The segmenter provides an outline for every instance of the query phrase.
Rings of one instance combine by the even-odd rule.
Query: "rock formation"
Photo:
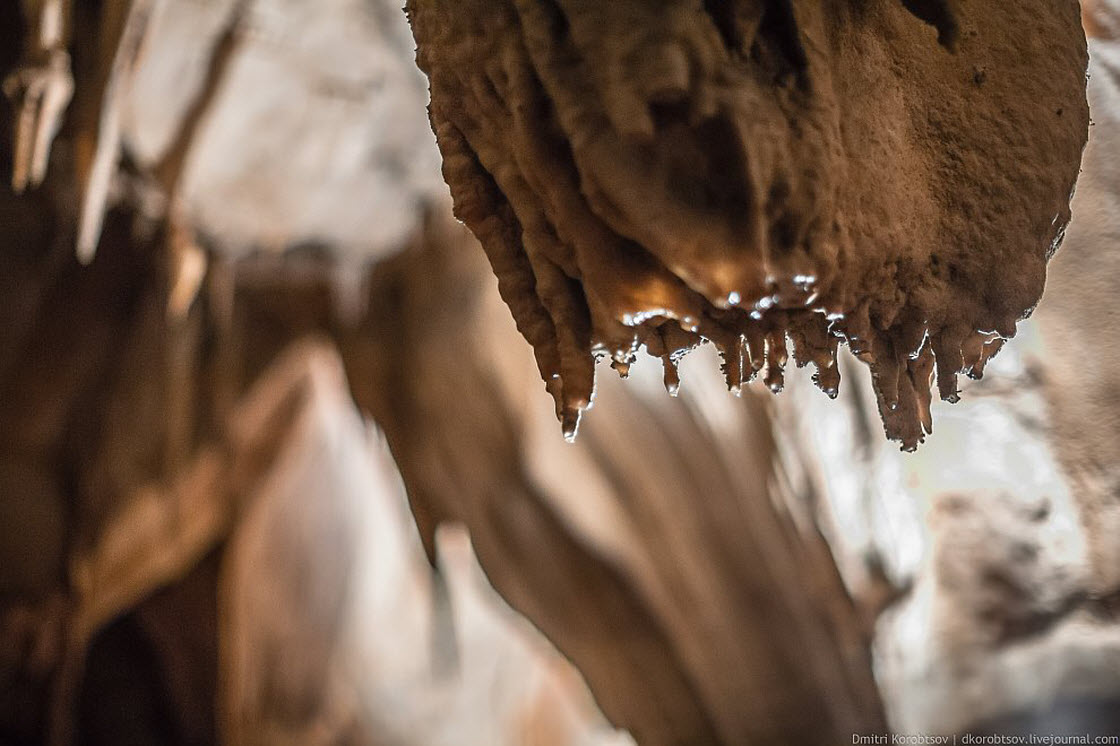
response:
[[[1069,234],[1039,315],[956,407],[933,403],[940,427],[918,454],[900,454],[878,434],[878,406],[907,446],[916,442],[931,366],[977,370],[991,349],[953,353],[974,328],[999,335],[1036,296],[1049,243],[1061,226],[1085,118],[1075,6],[919,0],[735,3],[413,0],[411,11],[433,87],[435,120],[461,214],[488,246],[452,221],[405,17],[397,0],[29,0],[0,6],[0,72],[9,73],[0,162],[14,189],[0,184],[0,742],[359,744],[837,744],[859,733],[1025,728],[1053,705],[1118,697],[1115,343],[1109,245],[1116,235],[1115,136],[1115,1],[1095,3],[1092,92],[1096,122]],[[729,398],[712,345],[679,362],[674,354],[706,337],[721,347],[733,386],[757,372],[778,387],[787,335],[830,393],[843,370],[838,402],[821,398],[799,370],[780,399],[748,389]],[[563,442],[537,378],[543,369],[572,430],[600,352],[631,377],[598,381],[596,407],[574,446]],[[681,367],[688,384],[670,399],[655,360],[632,361],[636,341]],[[839,349],[853,343],[873,371]]]
[[[976,376],[1042,294],[1046,262],[1062,239],[1087,126],[1084,81],[1086,57],[1076,2],[1000,5],[970,1],[821,3],[761,0],[588,3],[581,0],[410,0],[407,6],[418,45],[417,60],[432,84],[430,114],[459,216],[481,240],[521,332],[530,342],[568,438],[594,397],[595,361],[606,356],[624,377],[640,346],[664,361],[666,387],[676,390],[679,357],[705,339],[719,348],[729,389],[735,390],[762,371],[770,389],[781,390],[789,338],[797,364],[815,364],[817,385],[833,397],[840,382],[835,350],[843,341],[871,367],[886,433],[912,450],[932,428],[929,410],[934,372],[942,399],[956,400],[958,372]]]

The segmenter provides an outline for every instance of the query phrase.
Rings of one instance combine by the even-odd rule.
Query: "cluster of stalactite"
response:
[[[0,51],[15,126],[0,133],[0,171],[12,171],[12,192],[0,188],[0,281],[0,499],[7,532],[0,581],[0,740],[117,743],[121,725],[145,719],[153,743],[188,742],[319,742],[432,741],[426,728],[458,734],[499,726],[510,742],[615,743],[577,677],[551,650],[502,668],[504,686],[475,686],[524,634],[503,631],[499,647],[477,648],[446,594],[457,585],[422,563],[410,526],[395,523],[398,468],[429,560],[442,568],[439,525],[464,523],[493,585],[577,666],[604,713],[641,743],[830,743],[887,729],[869,654],[871,621],[898,592],[860,546],[865,583],[847,586],[816,523],[831,482],[798,473],[803,448],[761,396],[722,401],[719,377],[699,370],[676,401],[609,379],[598,384],[598,413],[572,448],[559,441],[546,397],[524,396],[538,373],[496,299],[479,248],[430,196],[368,207],[368,230],[409,213],[407,240],[369,245],[361,272],[339,260],[347,243],[331,233],[314,247],[258,227],[286,216],[268,200],[249,250],[186,208],[187,160],[215,162],[198,125],[226,105],[245,111],[245,132],[286,132],[278,159],[336,131],[277,127],[335,94],[368,134],[374,95],[338,76],[230,78],[241,51],[265,37],[249,9],[344,18],[365,29],[376,11],[403,23],[396,3],[226,1],[209,36],[199,84],[154,157],[139,148],[137,109],[164,107],[138,93],[137,70],[200,45],[189,29],[172,32],[160,8],[212,8],[189,0],[26,0],[21,47],[13,8],[0,8]],[[642,347],[665,361],[665,384],[675,394],[679,357],[705,340],[719,349],[730,389],[758,377],[780,391],[787,359],[816,365],[816,384],[832,397],[839,391],[841,343],[870,366],[887,432],[912,449],[930,429],[931,384],[952,401],[958,372],[977,376],[1039,295],[1047,258],[1061,238],[1085,127],[1084,50],[1073,0],[1000,4],[966,0],[766,1],[411,0],[410,11],[433,96],[431,113],[459,216],[478,236],[570,436],[595,393],[595,360],[607,357],[624,377]],[[1074,575],[1056,594],[1045,555],[1046,511],[980,496],[986,514],[958,495],[934,531],[982,540],[986,553],[949,541],[934,556],[953,559],[927,580],[969,613],[944,615],[947,669],[1083,611],[1106,621],[1116,612],[1112,570],[1088,591]],[[1079,392],[1056,421],[1095,490],[1090,542],[1111,569],[1112,435],[1110,373],[1109,278],[1096,251],[1057,279],[1063,347],[1054,386]],[[337,632],[358,549],[378,552],[379,590],[400,589],[404,601],[358,622],[354,640]],[[411,667],[363,666],[395,693],[366,701],[337,689],[336,665],[351,664],[357,638]],[[864,490],[881,489],[860,470],[878,449],[805,406],[806,428],[834,441]],[[268,185],[322,209],[364,201],[326,177]],[[376,180],[375,164],[388,162],[397,193],[420,194],[398,168],[425,158],[413,142],[385,147],[358,180]],[[130,626],[154,638],[159,671],[128,677]],[[286,84],[291,108],[249,107],[250,94]],[[863,418],[847,364],[844,398],[821,408]],[[389,464],[347,395],[380,426],[396,464]],[[415,131],[410,98],[385,96],[396,123]],[[172,673],[170,713],[148,702],[160,677]],[[544,665],[568,685],[528,686]],[[393,723],[369,719],[369,701],[392,707]],[[921,662],[931,648],[903,645],[904,663]],[[914,696],[940,717],[947,706],[923,690]],[[932,726],[970,728],[974,710]],[[242,152],[219,171],[260,167]],[[894,715],[908,691],[886,689]],[[1051,523],[1077,521],[1057,503]],[[284,511],[283,532],[262,505]],[[310,331],[321,341],[289,347]]]
[[[430,114],[459,217],[481,239],[521,333],[531,342],[566,436],[574,438],[581,414],[593,402],[596,361],[607,357],[623,377],[641,347],[664,360],[666,387],[675,392],[679,357],[705,340],[718,347],[730,390],[761,375],[770,390],[780,391],[790,348],[797,365],[815,364],[818,387],[833,397],[839,386],[836,350],[844,342],[871,367],[886,433],[913,450],[931,430],[931,384],[945,400],[956,401],[958,373],[975,377],[1041,296],[1047,260],[1061,240],[1088,123],[1083,87],[1086,58],[1076,1],[1023,3],[997,8],[976,1],[837,3],[766,0],[587,3],[583,0],[410,0],[407,7],[431,90]],[[1054,61],[1043,71],[1034,62],[1040,53]]]

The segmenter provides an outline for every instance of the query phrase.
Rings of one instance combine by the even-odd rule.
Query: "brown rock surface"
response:
[[[976,732],[987,724],[1010,733],[1083,732],[1104,735],[1116,732],[1120,683],[1120,579],[1116,538],[1120,431],[1117,427],[1118,362],[1116,245],[1120,235],[1120,49],[1116,43],[1120,2],[1101,0],[1083,5],[1090,38],[1088,96],[1093,120],[1064,245],[1049,267],[1046,293],[1033,317],[1021,327],[1020,338],[993,363],[983,381],[967,383],[961,405],[934,405],[940,427],[918,454],[887,453],[861,422],[871,395],[864,375],[853,375],[840,400],[848,407],[829,407],[796,379],[776,410],[802,462],[818,472],[809,478],[821,488],[825,528],[847,582],[859,599],[879,594],[867,559],[885,571],[895,601],[876,627],[876,674],[892,726],[901,732]]]
[[[720,348],[729,387],[735,389],[766,367],[766,385],[780,390],[788,335],[798,364],[815,363],[817,384],[832,396],[839,384],[836,345],[845,341],[871,367],[887,433],[911,450],[930,432],[930,388],[936,363],[939,394],[954,401],[959,371],[975,376],[1041,296],[1047,260],[1062,238],[1088,121],[1083,86],[1086,59],[1077,3],[894,2],[641,2],[409,0],[408,8],[418,44],[418,63],[431,79],[431,116],[459,217],[480,237],[522,334],[530,341],[567,436],[574,436],[580,414],[592,402],[596,360],[608,355],[624,376],[640,345],[665,361],[667,387],[676,388],[675,365],[684,352],[706,339]]]

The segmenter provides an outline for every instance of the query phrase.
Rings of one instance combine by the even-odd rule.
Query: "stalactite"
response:
[[[64,114],[73,94],[74,83],[68,49],[70,16],[69,2],[65,0],[43,0],[29,4],[27,16],[28,24],[21,63],[3,80],[3,91],[13,103],[14,119],[13,168],[11,178],[12,189],[17,194],[40,185],[45,177],[52,143],[61,126]]]
[[[76,250],[79,260],[87,264],[93,259],[108,207],[112,180],[117,171],[121,148],[121,118],[130,76],[139,58],[149,18],[156,0],[110,0],[103,7],[99,34],[101,63],[109,66],[98,87],[81,93],[90,101],[89,107],[97,113],[95,122],[78,134],[79,152],[87,156],[79,159],[78,174],[82,192],[82,203],[79,218]]]
[[[751,378],[765,367],[764,384],[781,391],[789,336],[799,363],[813,363],[816,382],[831,397],[840,385],[835,350],[844,341],[873,371],[887,434],[913,450],[931,429],[927,396],[934,367],[940,397],[954,401],[957,372],[975,375],[1041,295],[1047,260],[1062,238],[1088,121],[1084,93],[1085,50],[1075,1],[993,7],[969,0],[909,0],[848,7],[795,0],[641,3],[574,0],[411,0],[407,5],[432,99],[430,113],[459,217],[481,238],[520,329],[533,345],[567,437],[594,396],[594,361],[610,357],[621,375],[639,345],[666,361],[666,388],[675,390],[674,362],[703,340],[718,345],[732,391],[744,381],[736,350],[745,338]]]

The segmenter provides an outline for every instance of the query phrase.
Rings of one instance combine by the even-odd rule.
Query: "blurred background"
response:
[[[479,744],[843,744],[862,734],[1120,734],[1120,257],[1120,3],[1104,0],[1083,7],[1090,44],[1091,129],[1070,227],[1038,311],[957,405],[936,405],[937,430],[915,455],[885,441],[864,366],[841,360],[846,386],[832,403],[796,373],[783,393],[727,393],[714,351],[704,347],[684,359],[680,397],[665,396],[658,360],[641,360],[625,382],[603,375],[576,444],[564,443],[529,347],[516,331],[480,247],[453,216],[426,110],[427,90],[400,0],[15,0],[0,4],[0,109],[0,636],[0,744]]]

